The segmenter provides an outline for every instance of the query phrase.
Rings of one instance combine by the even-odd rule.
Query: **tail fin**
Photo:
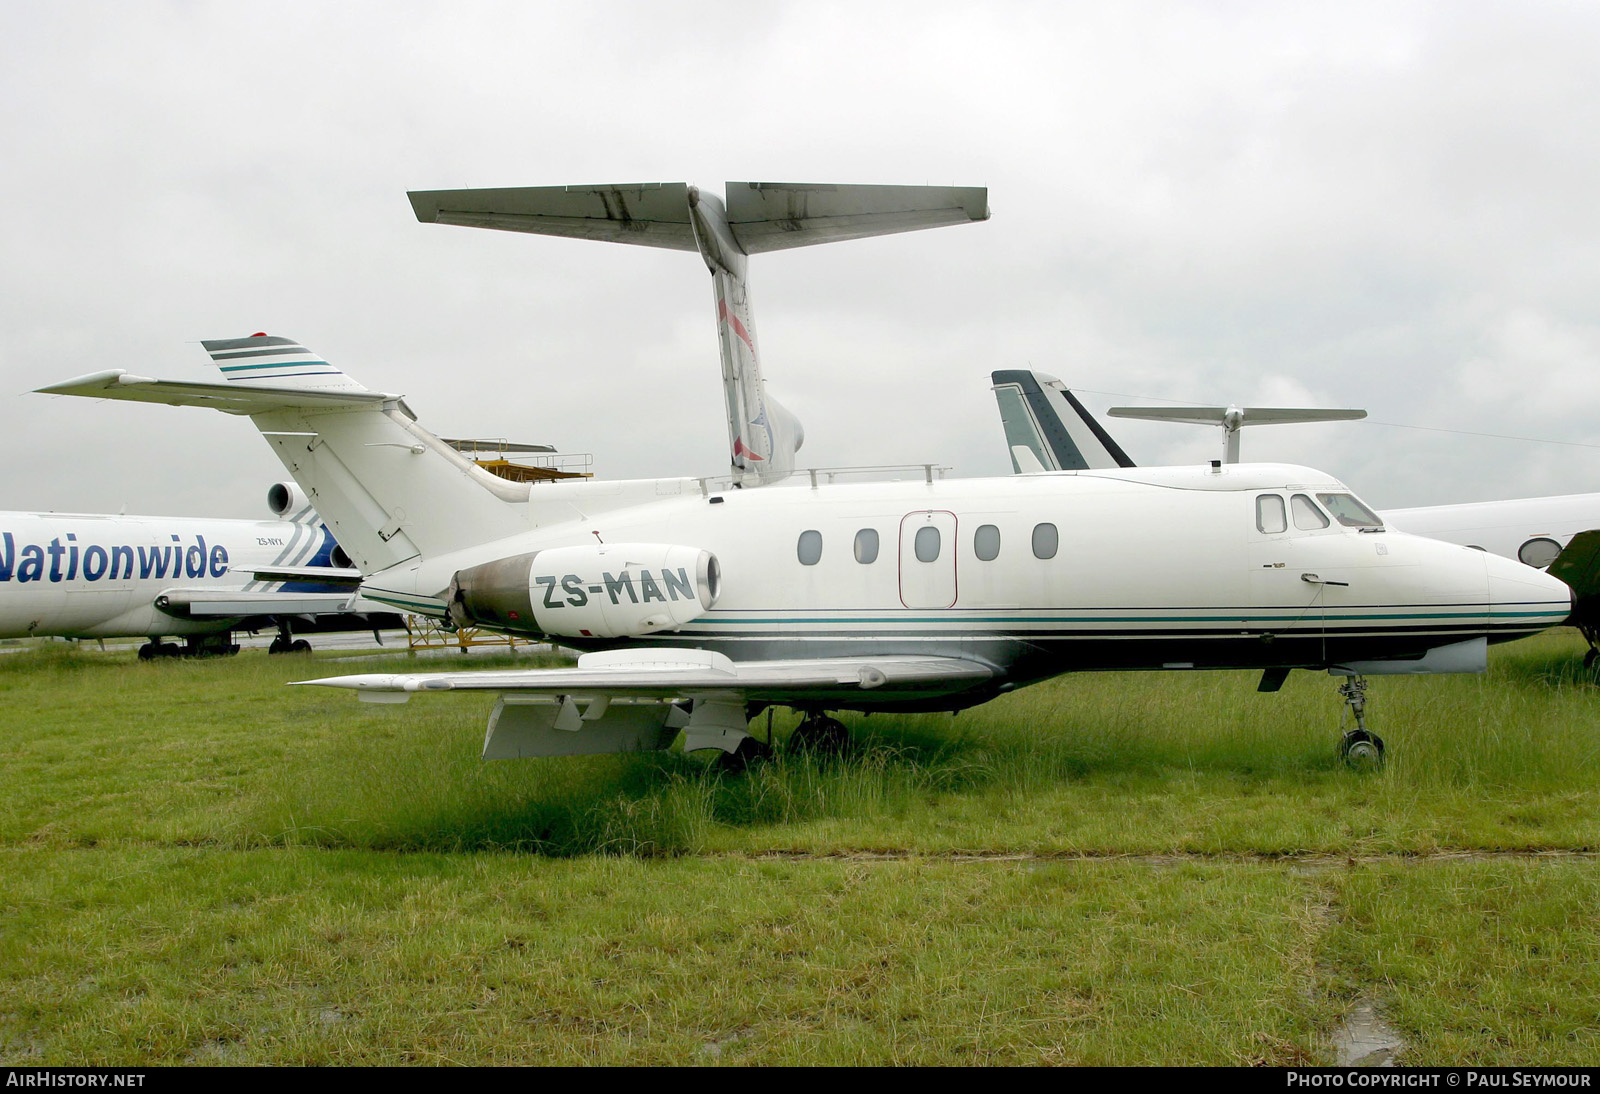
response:
[[[411,192],[409,196],[419,221],[698,251],[713,277],[733,474],[743,486],[777,482],[791,473],[805,433],[797,419],[765,391],[748,288],[747,259],[751,254],[988,219],[987,192],[982,188],[907,186],[847,186],[727,182],[726,202],[685,183],[520,188]]]
[[[254,386],[311,390],[369,391],[316,354],[290,339],[258,333],[247,338],[202,341],[202,345],[228,381]]]
[[[1034,471],[1104,469],[1135,466],[1132,460],[1058,379],[1026,370],[993,371],[991,379],[1015,473]]]
[[[250,417],[350,558],[364,574],[371,575],[421,555],[432,557],[527,529],[527,485],[494,477],[419,425],[399,395],[371,391],[288,339],[260,336],[202,343],[229,378],[224,384],[163,381],[118,370],[97,373],[38,390],[47,393],[209,407]],[[259,364],[259,373],[240,373]]]

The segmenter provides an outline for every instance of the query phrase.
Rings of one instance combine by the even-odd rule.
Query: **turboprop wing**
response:
[[[699,252],[713,278],[733,477],[740,487],[778,482],[791,474],[805,434],[799,420],[765,390],[748,287],[747,257],[754,254],[984,220],[989,217],[986,188],[728,182],[723,199],[685,183],[631,184],[421,191],[408,194],[419,221]]]

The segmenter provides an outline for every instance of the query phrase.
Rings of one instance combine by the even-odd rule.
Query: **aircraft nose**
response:
[[[1572,613],[1575,600],[1573,590],[1563,582],[1542,571],[1513,560],[1496,555],[1485,554],[1490,605],[1496,621],[1509,623],[1524,622],[1547,627],[1563,624]]]

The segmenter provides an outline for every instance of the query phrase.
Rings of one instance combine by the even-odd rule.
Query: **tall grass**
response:
[[[449,851],[473,849],[652,856],[719,851],[810,850],[1283,853],[1298,850],[1600,846],[1600,697],[1573,638],[1556,634],[1497,651],[1486,676],[1374,679],[1368,723],[1389,741],[1389,765],[1378,775],[1352,774],[1337,760],[1337,741],[1348,723],[1330,677],[1297,672],[1279,694],[1257,694],[1250,673],[1087,674],[1057,678],[957,715],[845,715],[856,745],[844,758],[820,759],[780,751],[795,718],[777,717],[778,758],[738,775],[725,774],[706,754],[665,753],[483,763],[478,757],[489,697],[424,694],[403,707],[366,705],[319,689],[285,688],[284,680],[326,674],[316,663],[247,654],[221,662],[145,664],[58,646],[0,658],[0,754],[9,791],[0,801],[0,840],[90,841],[115,839],[237,847],[310,846]]]

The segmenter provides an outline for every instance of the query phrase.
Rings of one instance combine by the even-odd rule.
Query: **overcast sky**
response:
[[[35,396],[29,389],[107,367],[173,378],[216,379],[197,341],[266,332],[298,338],[371,387],[404,393],[425,425],[446,436],[499,436],[591,453],[602,477],[722,474],[728,464],[709,276],[693,254],[416,223],[407,189],[646,181],[931,183],[988,186],[990,222],[755,257],[750,277],[768,386],[805,423],[804,466],[940,461],[966,476],[1010,471],[987,379],[993,369],[1035,367],[1088,392],[1091,408],[1152,399],[1367,408],[1373,422],[1263,428],[1244,434],[1244,457],[1309,463],[1339,476],[1383,507],[1600,490],[1600,5],[1589,3],[908,3],[82,3],[0,4],[0,198],[8,212],[0,271],[0,508],[256,517],[282,469],[247,421],[204,411]],[[1197,426],[1110,423],[1139,462],[1199,462],[1218,453],[1221,437]]]

